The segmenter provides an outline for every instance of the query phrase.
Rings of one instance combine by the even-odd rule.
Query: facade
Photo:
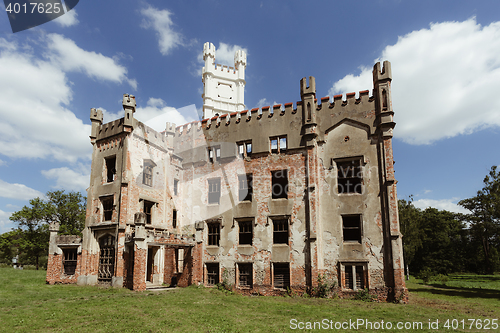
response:
[[[247,57],[239,50],[235,55],[235,69],[222,68],[224,77],[211,74],[221,66],[214,66],[215,48],[207,42],[204,49],[205,65],[203,72],[205,119],[176,127],[169,122],[160,134],[134,118],[136,105],[134,95],[123,96],[124,118],[103,124],[102,110],[91,109],[92,131],[90,137],[93,148],[91,179],[88,194],[86,225],[82,239],[57,235],[58,226],[52,223],[47,278],[48,283],[108,284],[139,290],[162,284],[185,286],[196,283],[209,286],[226,280],[244,293],[277,294],[287,290],[306,291],[318,285],[319,274],[337,285],[337,292],[342,296],[367,288],[381,300],[408,299],[404,279],[401,233],[399,228],[392,148],[393,114],[390,89],[391,71],[390,62],[378,63],[373,68],[373,94],[367,90],[355,93],[317,99],[314,76],[300,80],[300,101],[243,111],[244,69]],[[222,104],[220,96],[229,96],[233,104]],[[222,83],[228,87],[212,89]]]

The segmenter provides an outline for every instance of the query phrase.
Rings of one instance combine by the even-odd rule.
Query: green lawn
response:
[[[135,292],[125,289],[90,287],[80,287],[73,285],[45,285],[45,271],[20,271],[9,268],[0,268],[0,331],[5,332],[153,332],[276,332],[291,331],[291,320],[296,319],[293,323],[323,321],[333,325],[332,331],[363,332],[372,331],[363,324],[356,330],[344,329],[336,330],[334,324],[360,320],[371,321],[372,325],[392,323],[392,329],[376,330],[384,332],[437,332],[428,328],[429,322],[439,321],[439,331],[496,332],[490,322],[490,330],[469,329],[469,319],[481,319],[481,325],[493,319],[500,319],[500,275],[488,276],[462,275],[451,276],[446,285],[426,286],[413,279],[408,284],[410,291],[410,304],[371,303],[349,300],[282,297],[245,297],[208,288],[192,287],[160,292]],[[464,320],[465,330],[444,329],[444,325],[448,319]],[[396,329],[397,322],[421,322],[423,329]]]

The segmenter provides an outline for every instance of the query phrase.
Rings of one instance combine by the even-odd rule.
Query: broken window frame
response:
[[[102,214],[101,221],[104,222],[111,222],[113,217],[114,205],[114,197],[115,196],[111,195],[110,196],[106,196],[100,197],[100,201],[102,209]]]
[[[273,226],[273,244],[284,244],[289,245],[289,218],[285,217],[275,217],[277,218],[272,218]]]
[[[288,177],[288,169],[283,169],[281,170],[277,170],[271,171],[271,189],[272,199],[287,199],[288,197],[289,184]],[[278,188],[279,192],[275,190]]]
[[[337,159],[333,161],[336,163],[337,173],[337,192],[339,195],[350,194],[363,194],[363,157],[352,157],[354,158],[342,159]]]
[[[349,290],[362,290],[368,287],[367,282],[365,278],[365,272],[367,272],[367,263],[341,263],[344,273],[344,280],[342,284],[342,288]]]
[[[238,176],[239,188],[239,201],[252,201],[253,191],[253,174],[248,174],[244,175],[240,175]]]
[[[237,263],[238,273],[238,286],[241,288],[252,288],[253,286],[253,267],[252,263]]]
[[[70,248],[66,248],[62,249],[63,253],[63,271],[65,275],[75,275],[77,264],[77,247],[68,247]]]
[[[270,137],[270,149],[271,153],[285,153],[287,150],[287,137],[286,135],[282,135],[280,136]]]
[[[246,140],[248,141],[242,141],[237,143],[238,149],[238,156],[242,157],[240,158],[251,157],[252,151],[252,141],[250,140]]]
[[[208,204],[220,204],[221,188],[221,178],[211,178],[213,179],[208,179]]]
[[[173,229],[176,229],[177,227],[177,210],[175,209],[173,209],[172,214],[172,225]]]
[[[342,222],[343,238],[343,242],[348,243],[362,243],[362,214],[350,214],[348,215],[341,215]]]
[[[111,155],[104,158],[105,162],[105,175],[106,183],[111,183],[115,181],[116,179],[116,172],[117,174],[116,167],[116,155]]]
[[[290,287],[290,267],[289,263],[281,263],[275,262],[277,263],[273,263],[273,287],[277,289],[286,289]]]
[[[214,286],[219,283],[220,279],[220,272],[219,263],[215,263],[211,262],[213,263],[206,263],[205,265],[207,272],[207,280],[206,282],[207,286]]]
[[[154,211],[156,203],[151,201],[145,200],[143,200],[143,211],[146,215],[146,225],[150,225],[153,224]]]
[[[208,231],[207,235],[208,237],[207,242],[208,246],[219,246],[220,242],[221,223],[219,222],[209,222],[211,223],[207,223],[207,227]]]
[[[252,245],[253,243],[253,220],[239,220],[238,222],[239,234],[239,245]]]
[[[213,146],[207,148],[208,156],[208,161],[213,164],[215,161],[220,162],[221,156],[221,150],[220,146]]]

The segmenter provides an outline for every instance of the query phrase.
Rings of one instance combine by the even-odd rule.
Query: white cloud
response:
[[[431,24],[429,29],[414,31],[399,38],[396,44],[387,46],[376,61],[387,60],[391,61],[393,78],[392,93],[396,124],[395,136],[410,144],[428,144],[440,139],[452,137],[461,134],[468,134],[487,127],[500,126],[500,99],[495,98],[500,88],[500,22],[496,22],[484,27],[476,23],[475,17],[463,22],[447,22]],[[330,90],[330,94],[363,90],[372,86],[371,68],[361,67],[360,75],[351,74],[336,82]]]
[[[127,76],[127,69],[123,66],[119,65],[116,60],[105,56],[99,53],[84,50],[78,47],[74,41],[56,33],[47,35],[48,47],[50,51],[47,55],[55,65],[66,71],[74,71],[83,72],[90,77],[98,79],[111,81],[117,83],[128,82],[133,89],[137,89],[137,83],[135,79],[129,79]]]
[[[165,129],[166,122],[170,122],[179,125],[187,123],[197,119],[197,111],[194,104],[178,109],[166,105],[165,101],[160,98],[155,98],[151,97],[148,101],[146,107],[137,107],[133,117],[159,132],[166,130]],[[109,112],[102,108],[100,108],[103,112],[103,123],[105,123],[124,117],[124,113],[122,110],[115,113]]]
[[[45,158],[50,157],[60,160],[74,161],[79,157],[85,157],[90,158],[90,150],[87,137],[90,132],[90,126],[86,125],[65,107],[71,101],[72,95],[64,72],[55,67],[51,63],[37,60],[27,53],[17,52],[16,48],[8,47],[0,51],[0,99],[2,103],[0,107],[0,115],[2,119],[0,126],[0,154],[12,157],[28,157]]]
[[[413,205],[418,208],[423,209],[430,207],[435,208],[441,210],[446,210],[452,212],[467,214],[470,213],[468,210],[456,204],[460,200],[457,198],[453,198],[451,199],[434,200],[432,199],[421,199],[413,201]]]
[[[160,10],[147,4],[147,7],[142,9],[141,13],[144,17],[141,26],[146,29],[152,28],[157,34],[160,52],[164,55],[167,55],[176,47],[185,45],[183,36],[178,32],[173,30],[173,22],[171,18],[172,13],[166,9]]]
[[[239,50],[243,50],[247,55],[248,57],[248,51],[247,49],[237,45],[232,45],[221,42],[220,42],[215,55],[216,59],[216,63],[219,63],[223,65],[230,65],[230,66],[234,65],[234,58],[235,52]]]
[[[79,170],[74,170],[67,167],[55,168],[48,170],[41,170],[42,175],[49,179],[56,179],[56,185],[51,187],[57,189],[61,189],[69,191],[84,191],[89,186],[90,180],[90,166],[80,165]]]
[[[263,99],[260,99],[255,107],[257,108],[261,108],[265,106],[271,106],[279,104],[275,100],[273,103],[269,103],[269,101],[265,98],[261,98]]]
[[[73,96],[65,71],[74,70],[83,71],[89,76],[116,82],[126,80],[126,69],[116,64],[115,61],[102,55],[80,49],[73,41],[52,33],[42,40],[42,46],[47,46],[49,50],[46,55],[49,60],[40,59],[30,54],[30,44],[20,46],[0,37],[0,99],[2,103],[0,107],[0,134],[0,154],[20,158],[49,158],[61,161],[74,162],[79,159],[89,160],[91,156],[91,146],[89,142],[90,125],[85,124],[68,108]]]
[[[2,211],[1,209],[0,212],[0,234],[10,231],[13,228],[15,228],[15,226],[13,222],[9,220],[9,216],[10,217],[12,213]]]
[[[77,18],[77,14],[75,10],[74,9],[68,12],[54,20],[56,23],[64,27],[68,27],[70,26],[77,25],[79,22]]]
[[[15,184],[8,183],[0,179],[0,197],[3,197],[12,199],[27,200],[32,199],[38,197],[44,198],[44,194],[34,189],[30,188],[23,184],[13,183]]]

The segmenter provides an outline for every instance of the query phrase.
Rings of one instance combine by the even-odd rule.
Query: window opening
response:
[[[78,249],[75,248],[71,249],[63,249],[64,260],[63,258],[63,260],[64,274],[69,275],[74,275],[76,270],[77,262],[77,250]]]
[[[239,263],[238,265],[239,279],[239,285],[240,287],[244,287],[251,288],[253,284],[252,273],[252,264],[250,263]]]
[[[113,210],[113,196],[109,196],[101,198],[101,202],[103,211],[102,219],[103,217],[103,222],[107,222],[112,220]]]
[[[239,201],[252,201],[253,189],[253,175],[251,174],[245,174],[247,175],[242,175],[238,176],[239,184]]]
[[[154,208],[155,203],[153,202],[148,201],[144,200],[144,212],[146,215],[146,224],[152,224],[153,206]]]
[[[290,277],[289,264],[287,263],[274,263],[273,276],[274,283],[274,287],[277,288],[286,288],[290,286]]]
[[[215,285],[220,282],[219,281],[219,263],[208,263],[206,264],[207,272],[207,285],[211,286]]]
[[[271,172],[272,176],[272,199],[287,198],[288,196],[288,170],[276,170],[278,171],[273,171]]]
[[[343,229],[343,238],[344,242],[348,242],[353,241],[361,243],[361,215],[342,215]]]
[[[174,209],[173,211],[172,218],[172,225],[174,229],[177,228],[177,210]]]
[[[360,194],[362,193],[362,178],[361,159],[356,159],[337,163],[338,179],[338,193],[341,194],[357,193]]]
[[[180,182],[176,179],[174,179],[174,195],[177,196],[178,194],[178,182]]]
[[[211,204],[219,204],[221,192],[220,191],[220,178],[214,178],[216,179],[212,179],[208,180],[208,187],[209,185],[208,194],[208,203]]]
[[[276,244],[288,244],[288,238],[289,234],[288,229],[288,220],[286,219],[277,219],[273,220],[273,243]]]
[[[252,245],[253,233],[253,222],[251,221],[240,221],[238,222],[239,230],[239,244],[242,245]]]
[[[251,141],[246,141],[248,142],[242,142],[238,143],[238,153],[240,157],[250,157],[252,153],[252,145]]]
[[[152,186],[153,184],[153,170],[154,166],[152,163],[148,161],[144,161],[143,168],[143,184],[148,186]]]
[[[213,246],[219,246],[220,236],[220,223],[209,223],[208,226],[208,245]]]
[[[113,156],[105,158],[106,174],[106,180],[108,183],[114,181],[116,177],[116,156]]]
[[[274,153],[282,153],[286,152],[287,148],[287,140],[286,136],[280,136],[276,137],[270,138],[271,148],[271,152]]]

